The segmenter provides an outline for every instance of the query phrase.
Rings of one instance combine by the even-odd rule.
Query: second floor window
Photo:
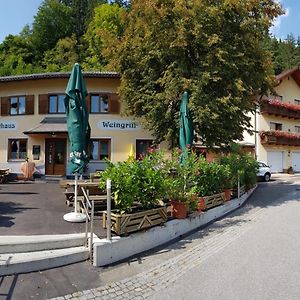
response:
[[[64,100],[65,96],[62,94],[58,94],[60,95],[50,95],[49,98],[49,112],[50,114],[55,113],[65,113],[65,109]]]
[[[296,133],[300,133],[300,126],[295,126],[295,131]]]
[[[21,115],[25,114],[26,110],[26,103],[25,96],[15,96],[11,97],[9,102],[10,110],[10,115]]]
[[[109,108],[108,101],[108,97],[105,95],[96,94],[92,94],[91,97],[91,113],[108,113]]]
[[[276,130],[281,131],[282,129],[282,124],[280,123],[270,122],[270,130],[274,131]]]

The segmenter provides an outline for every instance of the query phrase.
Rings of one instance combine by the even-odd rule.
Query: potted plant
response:
[[[159,205],[159,200],[165,195],[164,177],[164,173],[161,169],[161,155],[157,153],[152,153],[138,161],[131,158],[126,161],[115,164],[109,163],[108,167],[102,174],[100,182],[100,187],[105,188],[106,180],[111,178],[112,184],[112,194],[116,209],[112,211],[112,230],[119,235],[151,227],[152,226],[164,223],[167,219],[167,211],[165,206]],[[106,227],[106,211],[103,214],[103,226]]]
[[[180,151],[174,151],[171,159],[166,162],[166,170],[168,170],[165,180],[166,194],[169,199],[171,203],[171,216],[179,219],[186,218],[189,211],[192,210],[196,210],[194,198],[197,195],[194,189],[197,171],[197,159],[195,153],[189,153],[185,158],[184,163],[180,163]]]

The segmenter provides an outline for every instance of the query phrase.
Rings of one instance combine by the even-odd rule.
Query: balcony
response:
[[[267,99],[261,102],[260,109],[262,114],[266,114],[284,117],[295,119],[300,119],[300,105],[293,104],[289,103],[285,103],[277,100],[273,100]]]
[[[261,144],[268,145],[281,145],[296,146],[300,146],[300,134],[293,133],[289,132],[279,131],[262,131],[260,132]]]

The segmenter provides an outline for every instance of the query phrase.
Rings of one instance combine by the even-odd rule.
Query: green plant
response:
[[[147,209],[155,207],[159,202],[159,200],[165,195],[164,174],[162,168],[163,166],[162,153],[158,152],[151,152],[150,154],[145,156],[140,161],[131,158],[126,161],[113,164],[109,162],[106,170],[102,174],[100,182],[100,187],[105,188],[107,178],[112,180],[112,193],[117,210],[130,212],[134,204],[139,204],[142,208]]]
[[[184,163],[180,163],[180,151],[174,150],[170,159],[165,161],[165,182],[166,194],[169,199],[187,203],[189,203],[190,197],[196,191],[194,190],[197,174],[197,159],[195,154],[191,153],[185,156]]]

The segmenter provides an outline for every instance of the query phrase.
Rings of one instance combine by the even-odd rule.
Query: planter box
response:
[[[225,201],[225,195],[224,193],[214,194],[216,195],[207,196],[203,197],[205,205],[205,209],[209,209],[214,207],[217,206],[222,205]]]
[[[120,214],[112,210],[111,217],[111,230],[118,235],[128,234],[128,233],[149,228],[158,225],[165,223],[167,220],[167,207],[159,207],[149,210],[141,211],[137,212]],[[107,218],[107,213],[105,210],[103,213],[103,228],[106,228]]]

